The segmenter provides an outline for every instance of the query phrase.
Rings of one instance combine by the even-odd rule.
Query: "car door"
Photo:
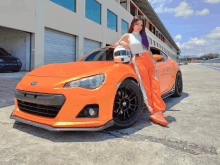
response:
[[[164,58],[156,61],[156,66],[158,74],[158,79],[160,84],[161,94],[164,94],[166,90],[166,88],[165,83],[164,83],[166,79],[166,75],[167,73],[165,63],[166,65],[165,61],[166,59]],[[151,49],[150,54],[151,52],[153,56],[153,54],[157,54],[161,55],[160,52],[160,50],[154,47],[151,47]]]
[[[160,51],[160,54],[164,57],[163,60],[164,58],[163,63],[163,69],[164,67],[163,73],[164,71],[163,85],[164,93],[168,92],[172,87],[173,82],[171,78],[172,72],[172,65],[171,67],[170,63],[168,59],[168,56],[162,51]]]

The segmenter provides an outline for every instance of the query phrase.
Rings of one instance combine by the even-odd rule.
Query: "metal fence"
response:
[[[220,58],[215,58],[213,59],[205,60],[204,63],[220,63]]]

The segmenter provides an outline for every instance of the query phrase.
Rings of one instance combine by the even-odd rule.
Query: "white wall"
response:
[[[0,0],[0,25],[6,27],[13,28],[24,31],[31,32],[35,33],[35,0]]]
[[[35,42],[33,43],[35,44],[34,55],[32,59],[33,61],[34,59],[34,67],[35,69],[43,65],[44,65],[44,42],[45,24],[45,20],[44,22],[45,16],[45,0],[36,0],[36,20],[35,18],[36,29],[34,37]]]
[[[79,13],[76,13],[65,8],[48,0],[45,0],[45,27],[46,27],[60,31],[65,32],[70,34],[79,35]],[[78,9],[77,12],[80,12]],[[76,0],[77,2],[79,1],[77,0]],[[81,1],[83,0],[79,0]]]
[[[122,36],[121,31],[121,19],[125,20],[129,25],[134,17],[115,0],[97,0],[97,2],[101,4],[101,25],[93,21],[86,18],[85,15],[85,6],[86,0],[76,0],[76,13],[71,11],[48,0],[44,0],[46,1],[45,16],[45,27],[47,27],[64,32],[71,34],[76,35],[76,61],[83,56],[83,43],[84,37],[95,41],[102,42],[101,46],[105,46],[107,43],[111,45],[115,44]],[[118,31],[117,32],[107,27],[107,9],[116,14],[118,19],[117,26]],[[170,48],[151,32],[146,28],[146,32],[148,36],[149,36],[158,43],[167,49],[174,53],[176,52],[170,49]]]

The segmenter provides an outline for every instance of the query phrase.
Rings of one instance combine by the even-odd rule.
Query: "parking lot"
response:
[[[165,117],[169,123],[168,127],[163,127],[157,124],[152,123],[149,119],[149,113],[145,110],[138,122],[130,128],[117,130],[111,128],[98,132],[53,132],[16,122],[9,118],[14,108],[14,90],[21,77],[18,76],[10,77],[10,74],[2,76],[0,72],[0,91],[1,95],[0,106],[0,164],[96,164],[140,164],[177,165],[195,165],[220,165],[220,100],[220,71],[193,64],[180,66],[183,76],[183,92],[182,96],[178,98],[170,97],[165,99],[166,106]]]

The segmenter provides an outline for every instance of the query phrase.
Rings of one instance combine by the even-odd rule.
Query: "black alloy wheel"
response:
[[[182,95],[183,85],[182,76],[181,72],[177,72],[175,84],[175,91],[173,95],[171,96],[176,97],[180,97]]]
[[[129,127],[138,121],[138,120],[142,113],[143,109],[143,98],[142,93],[137,83],[129,79],[124,80],[118,89],[115,97],[113,111],[113,117],[115,125],[113,126],[120,128],[124,128]]]

